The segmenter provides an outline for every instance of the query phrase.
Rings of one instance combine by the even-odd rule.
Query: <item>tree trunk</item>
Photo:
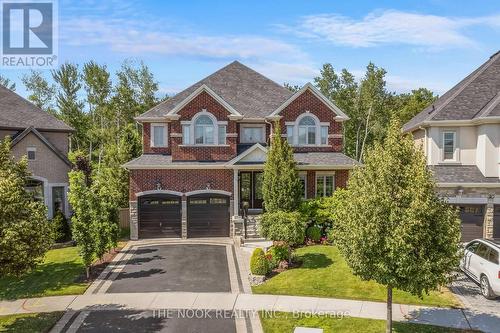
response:
[[[392,333],[392,288],[391,286],[387,286],[387,314],[386,329],[386,333]]]
[[[90,278],[90,266],[86,266],[86,275],[88,281]]]

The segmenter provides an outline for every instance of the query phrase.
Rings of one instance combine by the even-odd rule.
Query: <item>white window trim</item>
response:
[[[294,122],[286,122],[284,126],[293,126],[292,146],[301,147],[325,147],[330,146],[327,144],[321,144],[321,127],[328,127],[328,133],[329,135],[330,122],[321,122],[318,117],[309,111],[306,111],[297,117]],[[299,144],[299,123],[303,118],[309,116],[314,120],[316,129],[315,136],[315,144]],[[288,135],[288,133],[285,134]]]
[[[308,190],[307,185],[308,181],[307,176],[307,172],[299,172],[299,177],[304,177],[304,194],[303,199],[307,199],[308,195],[307,194],[307,188]]]
[[[446,129],[448,130],[443,130],[441,134],[441,162],[446,163],[455,163],[459,162],[459,158],[458,139],[457,130],[453,129]],[[449,133],[453,133],[453,158],[451,159],[445,159],[445,151],[444,147],[445,139],[445,135]]]
[[[205,109],[201,109],[203,110],[193,116],[191,120],[181,121],[181,125],[189,126],[190,130],[190,140],[189,144],[182,144],[179,146],[188,146],[205,147],[203,146],[212,147],[216,146],[219,147],[229,146],[227,143],[228,132],[227,131],[228,125],[228,121],[219,121],[213,114],[209,112]],[[199,117],[205,115],[209,117],[214,125],[214,144],[195,144],[195,127],[196,121]],[[219,137],[218,132],[218,126],[226,126],[226,143],[222,144],[218,144]]]
[[[266,125],[264,124],[240,124],[240,138],[239,142],[242,143],[246,143],[250,144],[251,143],[253,144],[258,143],[265,143],[266,141]],[[261,136],[258,142],[244,142],[243,139],[243,129],[246,128],[261,128],[262,132],[261,131]]]
[[[27,156],[26,154],[28,161],[36,161],[37,159],[37,151],[36,147],[27,147],[26,152],[27,150]],[[29,155],[28,152],[34,152],[35,154],[35,158],[33,159],[29,159]]]
[[[161,148],[168,147],[168,127],[166,123],[151,123],[150,126],[150,146],[153,148]],[[154,127],[163,127],[164,129],[164,145],[155,145],[154,140]]]
[[[319,197],[317,195],[317,187],[318,183],[317,181],[318,177],[332,176],[333,185],[332,194],[336,189],[335,172],[316,172],[315,175],[315,197]],[[326,193],[326,182],[323,182],[323,193]]]

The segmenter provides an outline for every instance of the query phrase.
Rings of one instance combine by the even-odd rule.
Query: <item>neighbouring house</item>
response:
[[[294,93],[240,63],[235,61],[136,118],[143,126],[143,155],[123,165],[130,171],[130,226],[132,239],[151,237],[223,237],[243,235],[243,206],[247,207],[250,215],[258,217],[263,208],[262,185],[262,173],[270,134],[275,121],[279,121],[283,135],[293,147],[304,190],[304,199],[331,195],[335,189],[346,186],[349,171],[358,163],[342,153],[343,142],[342,125],[348,118],[342,111],[324,96],[312,84],[306,84],[299,92]],[[258,218],[246,219],[254,231]]]
[[[7,88],[0,86],[0,139],[5,139],[8,135],[11,139],[11,145],[12,155],[16,158],[27,156],[29,169],[32,173],[26,189],[33,194],[35,198],[44,202],[47,207],[48,217],[52,218],[57,210],[62,211],[67,217],[70,213],[67,199],[68,185],[68,173],[71,168],[71,164],[67,157],[69,146],[69,134],[74,130],[60,120],[36,106]]]
[[[437,184],[437,191],[451,204],[459,207],[462,221],[462,241],[468,241],[475,238],[500,238],[500,52],[497,52],[486,62],[438,99],[436,102],[417,115],[403,127],[403,131],[413,133],[416,144],[423,149],[429,166],[434,173]]]

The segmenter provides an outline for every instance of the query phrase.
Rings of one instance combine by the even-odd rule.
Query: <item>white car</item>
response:
[[[500,264],[499,259],[500,255],[500,239],[477,239],[468,243],[465,247],[464,255],[459,266],[463,272],[479,284],[482,295],[488,299],[493,299],[500,296]]]

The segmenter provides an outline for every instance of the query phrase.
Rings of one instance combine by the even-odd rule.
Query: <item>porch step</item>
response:
[[[249,240],[262,239],[259,233],[258,226],[260,222],[261,218],[261,215],[249,215],[246,220],[247,230],[246,240]]]

